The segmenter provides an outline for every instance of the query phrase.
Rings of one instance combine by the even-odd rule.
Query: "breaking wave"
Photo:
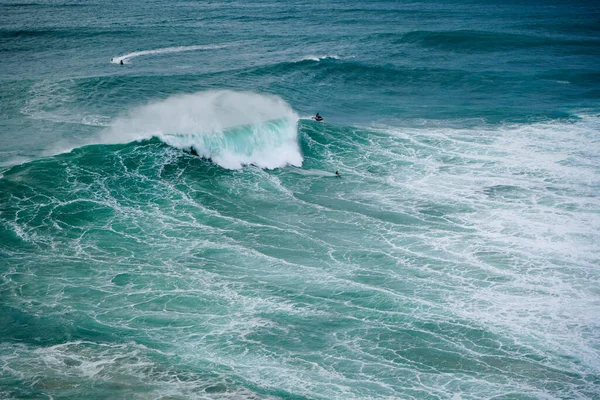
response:
[[[186,150],[193,149],[200,156],[210,159],[224,168],[237,169],[245,165],[255,165],[259,167],[271,169],[288,165],[301,166],[302,160],[297,135],[298,116],[282,98],[254,93],[219,90],[170,97],[163,101],[151,104],[132,110],[126,117],[118,119],[111,127],[103,132],[101,140],[104,143],[122,143],[155,137],[172,146]]]

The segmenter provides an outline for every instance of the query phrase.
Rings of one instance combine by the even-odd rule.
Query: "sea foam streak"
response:
[[[299,62],[304,61],[316,61],[316,62],[328,59],[333,59],[338,60],[341,58],[337,55],[307,55],[299,60]]]
[[[105,130],[102,134],[101,143],[120,143],[156,137],[168,144],[188,151],[192,146],[200,156],[212,159],[216,163],[225,168],[236,169],[250,164],[269,169],[281,167],[288,165],[301,166],[302,160],[297,135],[298,116],[283,100],[277,97],[245,92],[237,92],[221,90],[203,92],[187,95],[173,96],[163,101],[151,104],[132,110],[129,115],[116,121],[110,129]]]
[[[125,64],[130,60],[136,57],[148,55],[175,53],[192,51],[209,50],[223,48],[227,46],[223,45],[196,45],[194,46],[181,46],[165,48],[161,48],[152,50],[146,50],[134,52],[125,55],[112,58],[111,61],[112,63],[119,64],[122,60]]]

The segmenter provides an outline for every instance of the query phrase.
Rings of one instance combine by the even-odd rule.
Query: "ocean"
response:
[[[0,399],[600,399],[600,4],[592,1],[423,0],[328,1],[0,0]]]

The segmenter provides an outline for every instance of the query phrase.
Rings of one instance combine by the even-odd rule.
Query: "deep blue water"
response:
[[[255,1],[52,1],[20,2],[1,0],[0,11],[0,398],[462,399],[594,399],[600,397],[600,9],[596,2],[429,1]],[[320,123],[310,119],[317,111],[326,118]]]

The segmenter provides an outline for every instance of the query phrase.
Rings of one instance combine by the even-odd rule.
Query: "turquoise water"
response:
[[[0,398],[279,399],[594,399],[600,397],[600,9],[594,2],[418,1],[328,2],[62,1],[4,2],[0,3]],[[321,124],[310,119],[317,111],[326,118]]]

